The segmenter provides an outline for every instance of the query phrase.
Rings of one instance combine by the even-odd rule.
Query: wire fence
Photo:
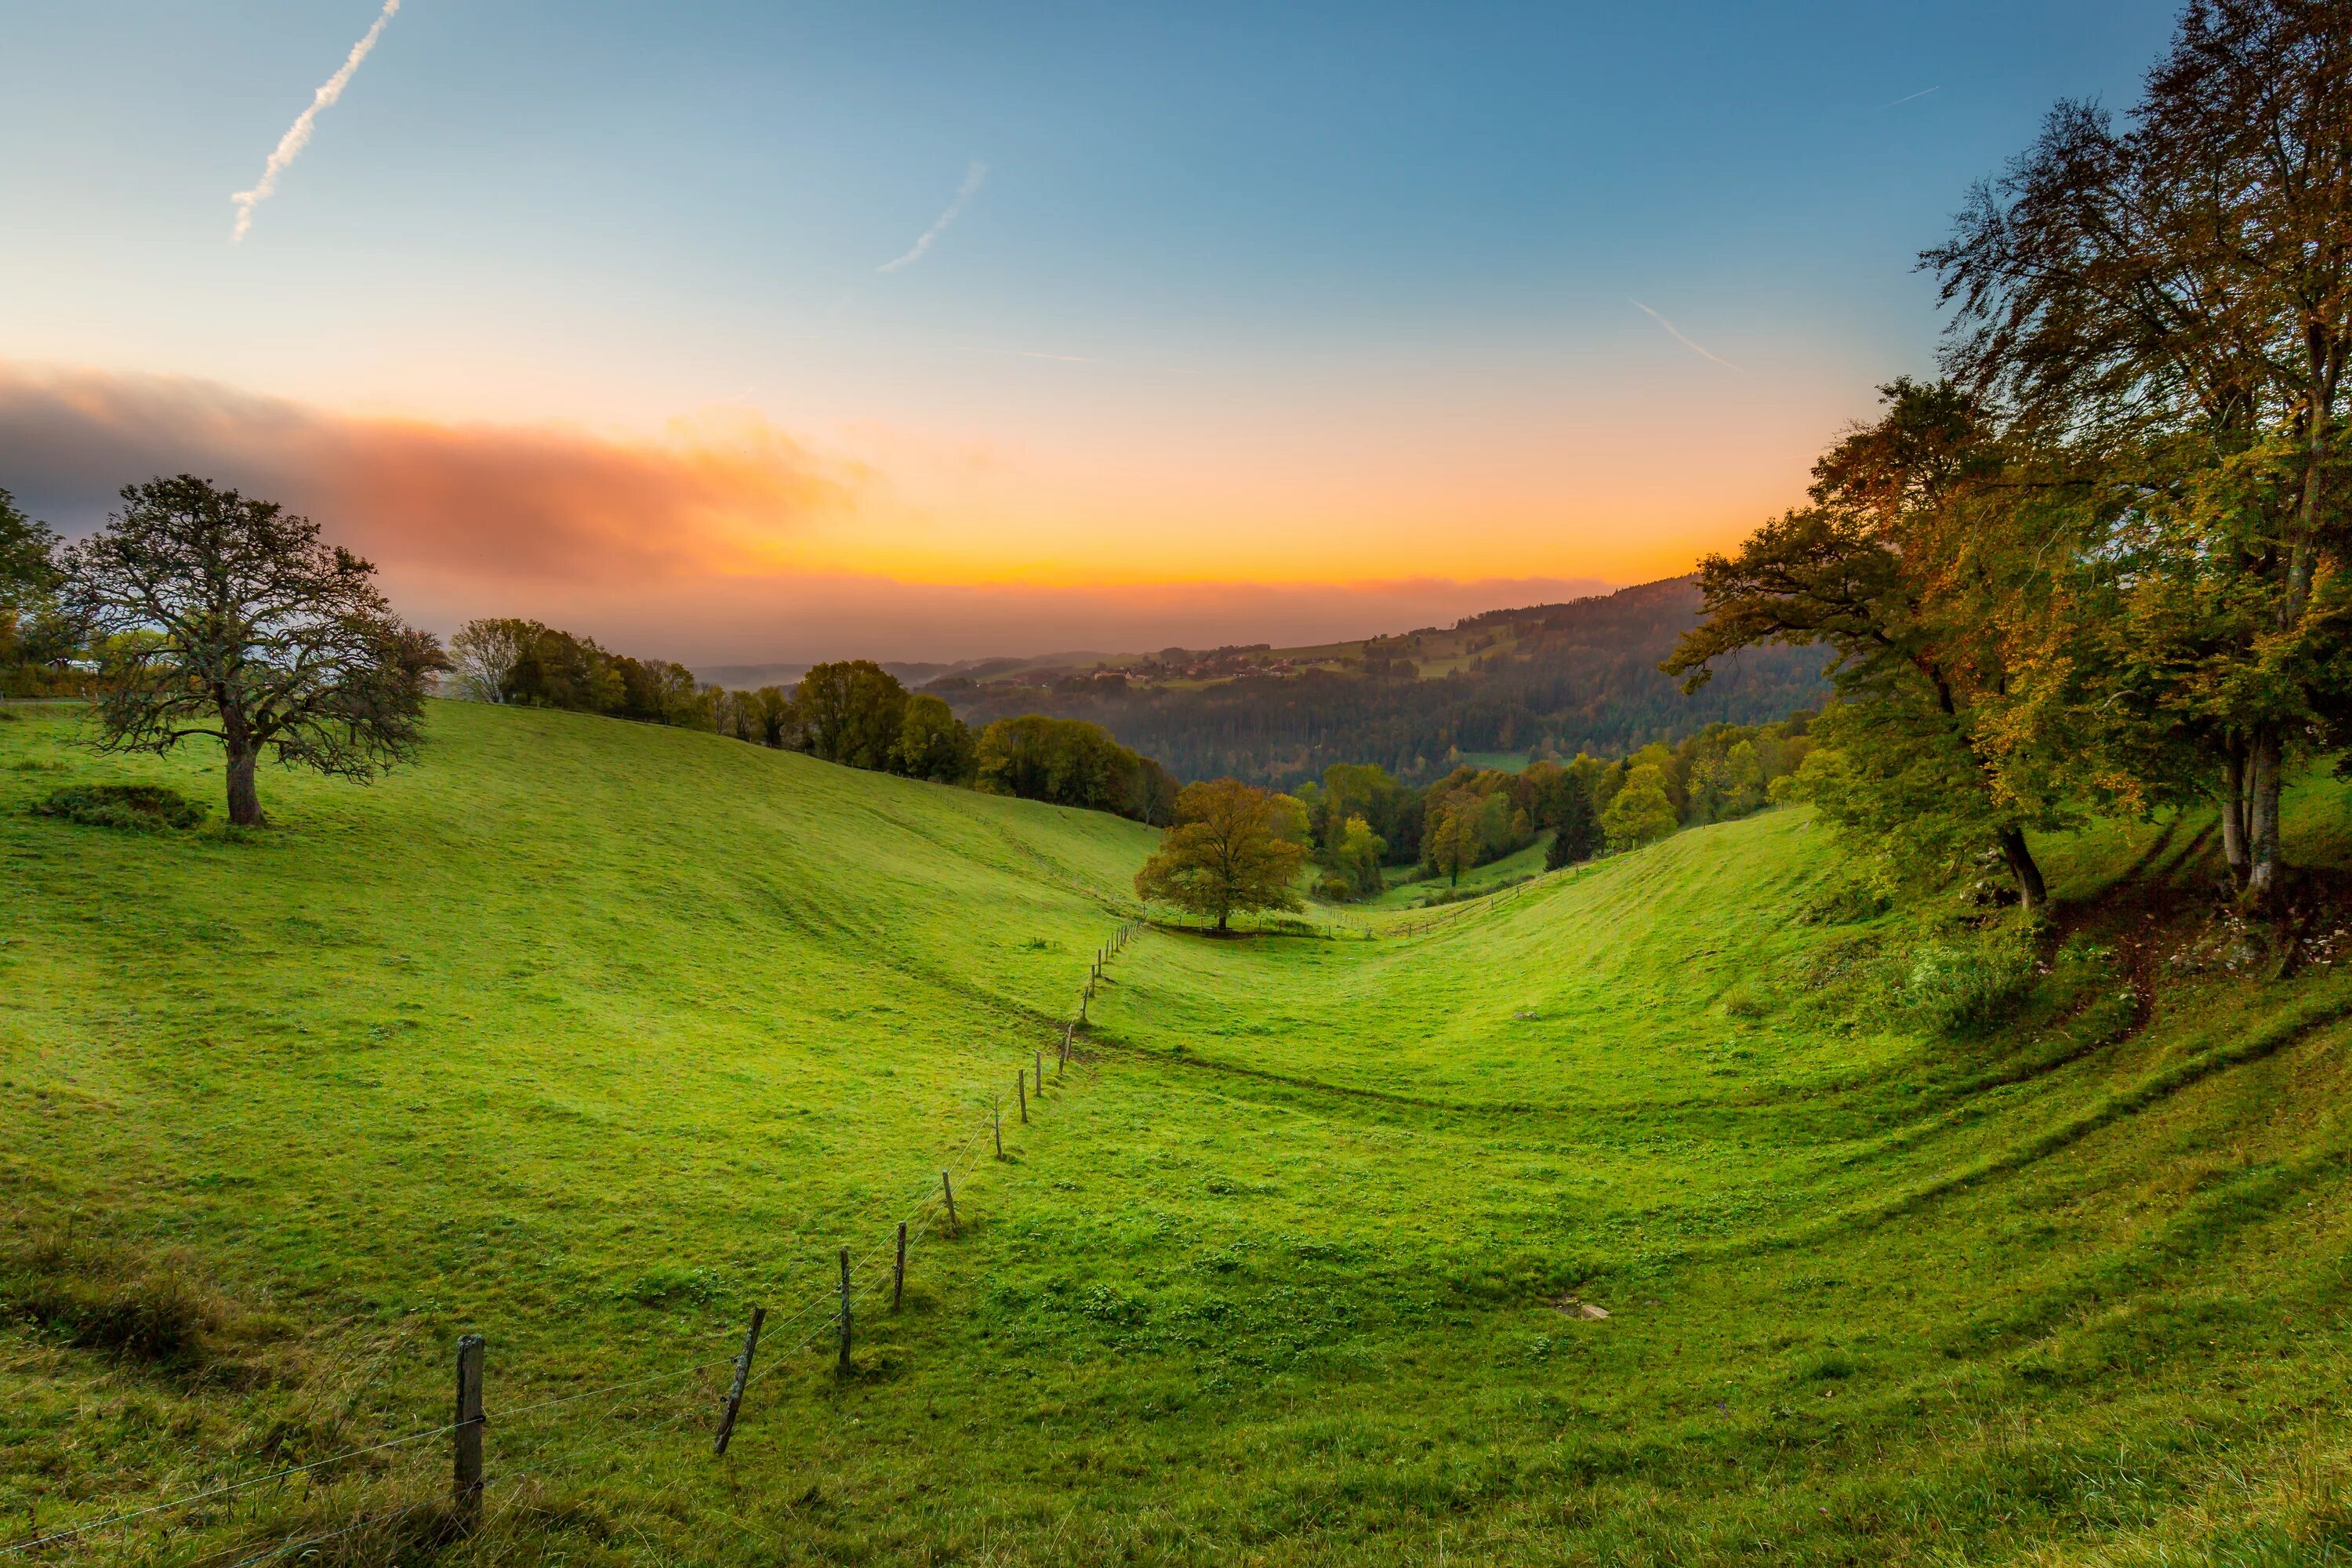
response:
[[[1438,905],[1427,905],[1413,912],[1422,918],[1377,924],[1366,921],[1361,928],[1370,935],[1401,937],[1423,934],[1452,925],[1474,914],[1497,910],[1559,878],[1576,872],[1581,867],[1563,867],[1537,872],[1483,894]]]
[[[0,1561],[42,1558],[110,1543],[125,1527],[224,1500],[241,1500],[263,1488],[326,1477],[342,1465],[448,1437],[457,1448],[457,1489],[451,1500],[463,1511],[468,1505],[462,1435],[488,1426],[493,1415],[499,1432],[524,1430],[595,1400],[614,1397],[600,1414],[611,1416],[632,1401],[726,1368],[737,1368],[745,1394],[823,1339],[838,1336],[843,1367],[849,1365],[854,1324],[863,1305],[902,1287],[904,1260],[918,1242],[928,1241],[942,1221],[954,1227],[954,1194],[992,1154],[1003,1159],[1003,1099],[991,1093],[988,1110],[917,1197],[901,1201],[881,1240],[855,1258],[842,1247],[838,1279],[758,1330],[759,1371],[751,1371],[751,1343],[731,1357],[709,1359],[539,1399],[517,1407],[467,1413],[461,1369],[458,1416],[452,1421],[344,1449],[323,1458],[0,1543]],[[319,1533],[299,1533],[259,1548],[250,1540],[195,1560],[191,1568],[253,1568],[378,1526],[388,1529],[443,1499],[428,1494],[398,1506],[371,1510]],[[672,1430],[712,1405],[700,1396],[680,1399],[677,1412],[651,1427],[621,1426],[585,1448],[542,1456],[532,1467],[494,1478],[509,1492],[526,1477],[572,1469],[625,1444]],[[1097,952],[1077,998],[1076,1016],[1063,1025],[1052,1056],[1056,1083],[1066,1082],[1090,1004],[1109,963],[1148,924],[1139,919],[1123,921]],[[1045,1052],[1040,1049],[1020,1068],[1014,1092],[1024,1121],[1032,1100],[1044,1100]],[[740,1323],[709,1337],[742,1339]],[[477,1476],[470,1482],[475,1499],[490,1477]]]

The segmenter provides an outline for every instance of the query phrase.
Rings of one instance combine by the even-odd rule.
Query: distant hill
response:
[[[812,666],[809,661],[759,664],[697,667],[693,672],[698,679],[734,689],[753,690],[771,685],[788,687],[797,683]],[[961,667],[940,663],[887,662],[882,667],[908,687],[919,686],[938,676]]]
[[[1355,642],[1292,648],[1256,645],[1135,655],[1032,659],[1017,669],[976,667],[935,677],[929,685],[973,723],[1032,710],[1094,721],[1187,779],[1225,774],[1274,784],[1313,775],[1335,762],[1372,762],[1415,780],[1444,771],[1451,752],[1621,753],[1654,741],[1673,741],[1716,721],[1760,723],[1818,702],[1825,692],[1821,649],[1774,647],[1752,652],[1727,668],[1697,697],[1686,697],[1656,667],[1700,612],[1696,580],[1681,576],[1568,603],[1487,612],[1443,629],[1433,627]]]
[[[880,666],[911,689],[942,677],[958,676],[982,680],[1015,677],[1040,670],[1058,672],[1120,660],[1126,657],[1087,651],[982,658],[948,663],[912,661],[880,661]],[[768,685],[789,686],[797,682],[812,666],[811,661],[699,667],[693,671],[698,679],[735,689],[755,690]]]

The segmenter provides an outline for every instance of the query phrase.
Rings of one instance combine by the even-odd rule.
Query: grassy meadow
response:
[[[2346,1435],[2352,993],[2323,931],[2282,979],[2204,912],[2210,837],[2197,821],[2105,828],[2042,847],[2066,907],[1994,1022],[1969,1011],[2004,953],[1966,925],[1883,909],[1846,885],[1829,839],[1794,811],[1688,832],[1395,937],[1386,911],[1333,913],[1321,934],[1240,939],[1151,930],[1113,960],[1076,1061],[1020,1123],[1013,1075],[1054,1042],[1152,836],[1116,819],[857,773],[701,734],[560,714],[436,704],[425,760],[371,788],[265,774],[266,831],[138,832],[70,825],[27,809],[68,783],[167,782],[212,801],[218,758],[100,759],[76,746],[70,709],[0,714],[0,1169],[8,1217],[0,1272],[0,1539],[20,1540],[442,1424],[457,1335],[488,1337],[486,1524],[467,1537],[450,1523],[446,1436],[389,1448],[42,1549],[38,1561],[193,1564],[317,1563],[2322,1563],[2352,1561],[2352,1437]],[[709,1453],[715,1403],[749,1302],[772,1322],[730,1452]],[[2316,781],[2295,795],[2292,841],[2307,859],[2352,863],[2344,789]],[[843,1246],[858,1253],[856,1361],[835,1374],[828,1300]],[[891,1222],[918,1212],[904,1310],[877,1292]],[[920,1205],[951,1161],[962,1171],[952,1240]],[[1002,1094],[1006,1160],[971,1140]]]

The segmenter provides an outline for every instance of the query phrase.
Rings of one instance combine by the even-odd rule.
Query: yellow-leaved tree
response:
[[[1214,919],[1219,931],[1228,930],[1234,913],[1265,910],[1296,910],[1302,907],[1294,885],[1306,851],[1297,837],[1297,803],[1228,778],[1185,785],[1176,798],[1176,822],[1135,879],[1138,896]]]

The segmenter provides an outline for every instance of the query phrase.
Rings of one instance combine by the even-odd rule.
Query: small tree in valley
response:
[[[1423,853],[1425,863],[1434,871],[1448,877],[1450,885],[1458,885],[1461,873],[1477,866],[1488,842],[1486,827],[1486,799],[1466,789],[1437,797],[1429,804],[1423,838]]]
[[[415,754],[427,679],[447,664],[434,638],[402,623],[374,584],[372,564],[320,540],[316,523],[185,474],[124,488],[121,510],[68,553],[66,592],[78,617],[110,638],[105,694],[95,708],[101,750],[167,752],[194,735],[219,739],[226,753],[226,798],[231,823],[249,826],[262,821],[255,774],[265,749],[282,763],[363,782]]]
[[[1554,869],[1592,858],[1603,847],[1603,836],[1589,789],[1580,778],[1567,778],[1550,814],[1554,837],[1547,850],[1546,868]]]
[[[1621,849],[1634,848],[1672,836],[1678,825],[1676,815],[1667,795],[1659,768],[1645,763],[1631,770],[1624,784],[1601,816],[1601,824],[1612,847]]]
[[[1284,807],[1265,792],[1229,778],[1185,785],[1177,796],[1176,825],[1165,833],[1160,849],[1148,860],[1134,880],[1139,896],[1215,919],[1218,931],[1227,931],[1233,913],[1265,910],[1297,910],[1302,906],[1293,884],[1305,857],[1305,847],[1292,837],[1294,805]]]

